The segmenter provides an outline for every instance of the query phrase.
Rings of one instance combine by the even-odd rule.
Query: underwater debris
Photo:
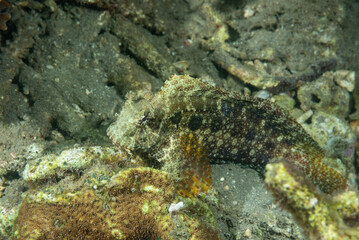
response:
[[[169,53],[160,49],[155,44],[158,39],[148,34],[144,29],[140,28],[134,24],[127,20],[122,18],[117,18],[117,24],[112,24],[112,30],[114,34],[120,39],[128,45],[128,50],[145,65],[148,70],[154,73],[158,77],[164,80],[171,76],[175,71],[174,67],[171,64],[171,57]]]
[[[176,150],[184,148],[183,143],[178,139],[182,136],[191,134],[200,141],[207,152],[211,162],[223,163],[229,161],[247,165],[262,172],[266,164],[278,159],[283,159],[305,175],[325,193],[330,193],[347,188],[347,180],[335,170],[328,167],[322,163],[323,151],[318,145],[292,117],[285,111],[273,103],[266,100],[248,97],[213,86],[191,77],[174,75],[164,85],[161,90],[152,98],[150,102],[140,101],[141,107],[136,108],[131,100],[127,101],[116,122],[109,127],[108,134],[113,142],[149,160],[154,160],[169,166],[176,159],[185,160],[186,156],[179,157],[183,153]]]
[[[289,76],[271,76],[264,70],[261,62],[257,60],[252,64],[242,64],[234,57],[229,53],[222,49],[217,49],[212,53],[211,58],[214,62],[220,66],[232,75],[240,79],[244,82],[252,85],[260,89],[265,89],[270,92],[275,94],[292,90],[296,88],[306,82],[310,82],[316,79],[326,72],[330,71],[335,69],[336,63],[336,59],[331,59],[320,61],[309,66],[307,70],[302,73]]]
[[[267,89],[269,91],[273,93],[285,92],[288,91],[292,90],[306,82],[310,82],[318,78],[326,72],[334,70],[337,64],[337,63],[336,59],[332,58],[330,59],[329,59],[317,62],[309,66],[304,72],[299,74],[295,76],[291,76],[285,77],[287,76],[279,77],[274,77],[279,83],[278,85]]]
[[[10,8],[10,4],[5,0],[0,0],[0,30],[7,30],[6,22],[11,19],[11,15],[5,12],[2,11],[5,9]]]
[[[84,5],[95,6],[98,8],[105,9],[112,13],[113,18],[111,21],[111,31],[115,36],[119,38],[121,43],[135,58],[141,62],[146,69],[157,77],[164,81],[174,73],[175,69],[172,65],[172,57],[166,47],[164,46],[165,42],[158,47],[158,43],[161,39],[149,33],[148,29],[152,32],[163,34],[164,32],[169,30],[167,25],[173,17],[170,7],[163,11],[159,11],[170,2],[162,1],[119,1],[97,0],[90,1],[86,0],[76,0],[76,2]]]
[[[358,239],[359,233],[359,196],[357,191],[344,191],[330,198],[322,196],[319,192],[313,191],[310,186],[302,183],[305,181],[302,176],[294,175],[287,169],[283,163],[275,163],[273,164],[268,164],[266,168],[265,182],[267,187],[272,193],[280,205],[292,213],[297,221],[302,227],[308,239],[324,239],[331,240]]]
[[[283,69],[281,73],[277,74],[269,73],[266,63],[271,62],[278,58],[278,53],[277,46],[271,44],[267,45],[259,46],[254,45],[256,49],[252,54],[248,54],[248,52],[235,47],[227,41],[231,37],[230,30],[239,32],[243,32],[243,29],[238,29],[236,25],[242,25],[238,23],[233,25],[236,20],[224,21],[217,15],[216,22],[220,28],[214,33],[212,37],[207,40],[201,40],[202,47],[211,51],[210,57],[211,61],[222,68],[230,74],[241,80],[245,83],[254,86],[259,89],[265,89],[270,92],[275,94],[292,90],[306,82],[310,82],[316,79],[326,72],[334,70],[338,61],[334,58],[330,58],[320,61],[315,62],[309,65],[306,70],[288,74],[282,74],[288,71]],[[276,18],[272,17],[273,22],[268,19],[264,24],[261,20],[259,24],[276,25]],[[253,42],[257,42],[252,35],[248,38]],[[252,30],[248,29],[248,33],[252,34]],[[211,9],[209,12],[213,14]],[[248,26],[253,26],[252,23]]]
[[[268,76],[266,73],[258,71],[255,67],[247,64],[243,64],[239,62],[236,58],[232,56],[224,50],[220,49],[221,50],[215,50],[211,56],[212,61],[219,65],[229,73],[234,76],[240,79],[245,83],[250,84],[260,89],[274,88],[279,85],[280,81]]]
[[[14,239],[121,239],[126,240],[149,239],[161,239],[165,240],[182,239],[219,239],[216,230],[216,226],[209,223],[215,221],[209,209],[204,203],[198,205],[198,201],[179,197],[176,193],[175,187],[169,174],[163,171],[149,168],[132,168],[121,172],[112,177],[110,183],[96,190],[83,187],[73,191],[69,188],[59,191],[59,186],[49,187],[36,191],[31,192],[23,201],[14,228]],[[182,201],[192,211],[188,212],[176,211],[176,225],[182,232],[186,232],[188,237],[184,238],[175,231],[175,224],[168,210],[171,203]]]

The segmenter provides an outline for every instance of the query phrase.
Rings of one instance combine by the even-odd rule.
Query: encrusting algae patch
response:
[[[290,115],[275,104],[266,100],[245,96],[216,87],[191,77],[174,75],[167,81],[159,92],[151,98],[147,96],[141,99],[129,98],[117,120],[107,131],[114,144],[125,148],[151,162],[156,162],[162,164],[164,169],[176,169],[179,177],[179,182],[183,181],[183,173],[190,169],[194,169],[193,164],[200,166],[208,161],[220,163],[229,161],[247,165],[262,172],[267,164],[277,160],[285,162],[290,168],[305,176],[325,193],[331,193],[346,189],[347,181],[339,172],[323,164],[324,152],[318,145]],[[209,177],[202,180],[195,177],[191,180],[196,183],[191,191],[196,193],[207,190],[204,186],[210,183]],[[188,143],[195,142],[193,154],[186,154]],[[195,161],[187,161],[190,155]],[[197,150],[196,157],[192,156]],[[183,141],[187,138],[192,139]]]
[[[343,240],[354,240],[359,239],[359,196],[358,192],[350,190],[341,192],[331,198],[325,197],[311,189],[309,185],[303,184],[303,176],[299,176],[293,177],[286,167],[281,163],[267,164],[265,182],[267,187],[272,193],[274,197],[280,204],[283,207],[293,214],[296,220],[302,227],[308,239]]]
[[[117,239],[128,240],[149,239],[154,240],[161,239],[165,240],[184,239],[198,240],[207,239],[219,239],[216,230],[212,213],[204,203],[196,205],[196,200],[180,197],[177,193],[171,178],[167,172],[149,168],[132,168],[121,172],[112,177],[110,183],[103,188],[96,190],[84,187],[80,190],[74,191],[67,190],[62,193],[56,193],[58,187],[46,188],[40,191],[30,193],[23,202],[16,220],[14,230],[14,239]],[[175,220],[168,210],[169,204],[184,200],[186,211],[177,211]],[[183,237],[176,235],[175,227],[179,228],[187,234]],[[203,212],[208,213],[203,216]]]

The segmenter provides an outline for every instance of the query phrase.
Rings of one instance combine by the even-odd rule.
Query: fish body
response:
[[[145,100],[136,107],[134,101],[129,100],[125,105],[117,121],[109,128],[108,133],[113,142],[141,155],[156,161],[165,162],[180,158],[188,165],[193,159],[188,162],[186,144],[195,142],[195,149],[202,149],[195,162],[200,163],[202,158],[214,163],[234,162],[246,165],[262,172],[267,164],[277,161],[283,161],[292,168],[303,174],[325,193],[331,193],[337,190],[346,188],[348,182],[341,174],[322,163],[324,155],[323,151],[318,145],[292,117],[284,110],[270,101],[241,95],[235,92],[231,92],[190,77],[175,75],[167,80],[161,90],[149,100]]]

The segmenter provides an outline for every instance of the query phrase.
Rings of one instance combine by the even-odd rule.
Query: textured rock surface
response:
[[[44,149],[48,144],[41,138],[41,134],[39,129],[36,124],[34,126],[32,121],[26,120],[21,123],[8,125],[0,123],[0,177],[7,175],[20,175],[26,164],[27,160],[31,160],[42,155]]]
[[[79,24],[74,25],[72,20],[67,17],[67,14],[59,9],[56,21],[48,22],[48,30],[51,37],[41,39],[41,44],[34,46],[34,53],[29,60],[29,65],[22,66],[19,81],[25,91],[25,95],[30,95],[33,102],[32,111],[33,116],[50,129],[52,124],[57,124],[66,134],[87,136],[92,128],[114,114],[114,110],[121,102],[116,95],[115,91],[104,84],[107,80],[105,73],[99,70],[100,67],[96,64],[101,56],[96,55],[94,49],[102,47],[96,44],[98,40],[98,34],[104,26],[109,20],[109,15],[105,13],[91,12],[85,15],[79,15],[77,20]],[[95,20],[97,24],[92,24]],[[89,46],[94,46],[94,48],[89,48]],[[37,55],[41,52],[41,56]]]

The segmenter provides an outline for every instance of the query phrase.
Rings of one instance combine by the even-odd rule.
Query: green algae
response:
[[[280,162],[275,164],[268,164],[266,168],[265,183],[274,196],[280,203],[283,207],[292,213],[302,227],[309,239],[336,239],[340,240],[347,239],[357,239],[359,234],[358,222],[354,220],[359,218],[359,195],[357,191],[352,190],[348,190],[337,193],[331,197],[327,197],[313,189],[313,187],[305,183],[303,177],[287,170],[285,166]]]

